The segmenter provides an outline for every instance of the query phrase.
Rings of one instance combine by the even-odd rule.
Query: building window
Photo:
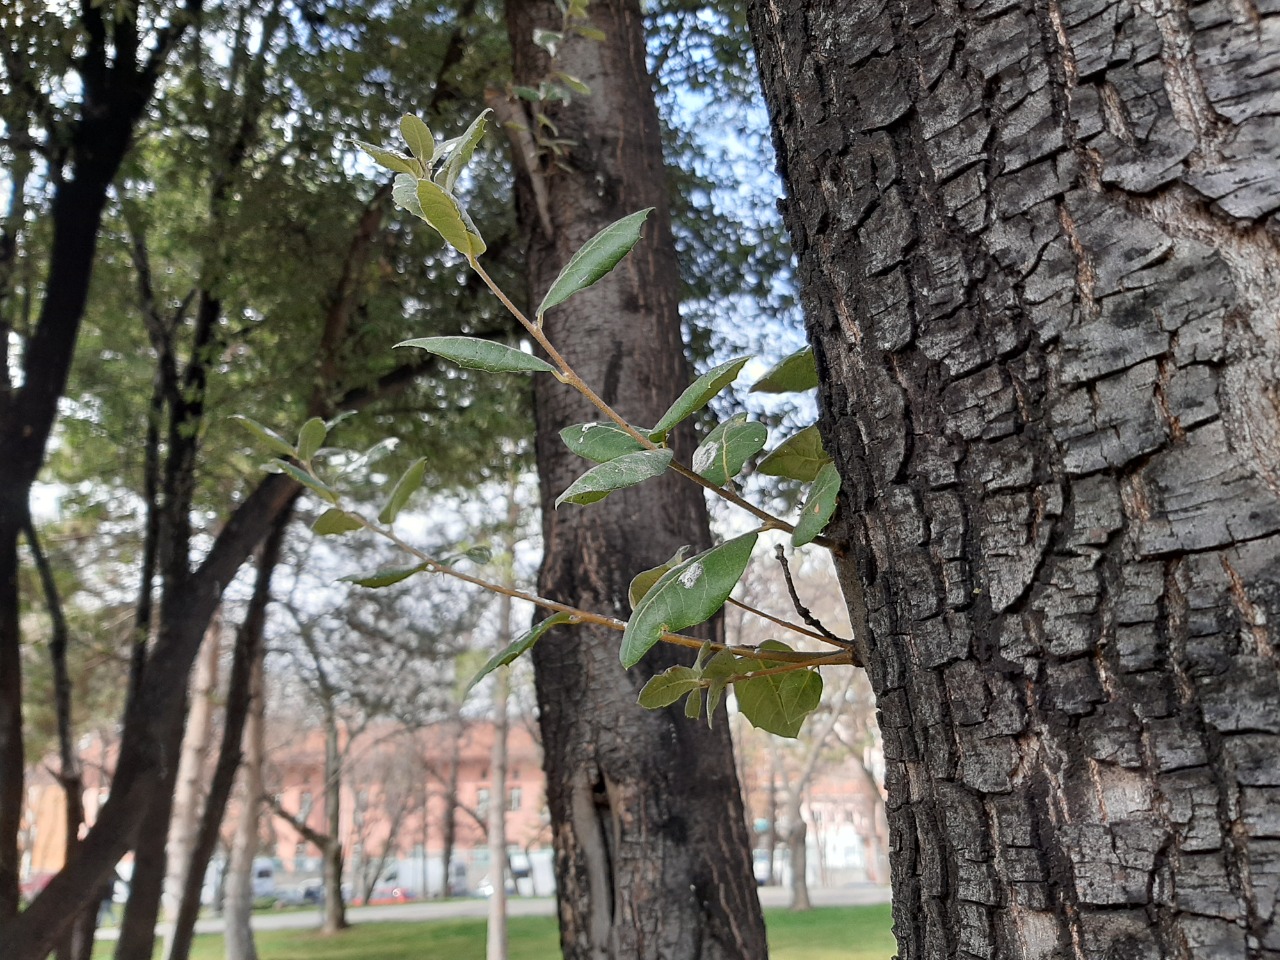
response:
[[[507,809],[510,811],[519,811],[522,801],[522,791],[520,787],[512,787],[509,792]]]

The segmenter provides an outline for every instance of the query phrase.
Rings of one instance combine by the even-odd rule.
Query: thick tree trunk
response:
[[[897,938],[902,959],[969,957],[1264,958],[1280,955],[1280,688],[1275,627],[1280,620],[1280,417],[1277,410],[1280,146],[1274,107],[1280,95],[1280,18],[1272,5],[1088,0],[891,4],[757,3],[751,17],[789,195],[787,211],[820,369],[823,436],[843,475],[841,576],[878,702],[886,756]]]
[[[651,713],[636,707],[635,696],[649,676],[677,660],[664,648],[630,672],[619,667],[617,634],[581,628],[554,630],[533,651],[555,849],[562,946],[567,960],[611,958],[757,958],[767,952],[727,721],[711,730],[673,710]],[[589,84],[592,95],[543,106],[570,150],[556,165],[545,155],[535,164],[549,202],[540,216],[534,181],[525,173],[517,183],[521,222],[531,231],[528,254],[531,299],[536,303],[571,255],[598,230],[624,215],[653,205],[643,240],[613,276],[550,312],[546,331],[576,370],[625,416],[637,424],[653,423],[688,383],[677,302],[680,284],[669,218],[657,113],[646,62],[639,0],[597,0],[590,5],[591,24],[605,35],[599,42],[570,35],[562,42],[555,67]],[[683,544],[708,544],[706,511],[700,491],[670,475],[591,506],[553,509],[553,499],[590,465],[567,452],[557,434],[564,426],[600,418],[582,397],[548,377],[535,379],[538,468],[541,482],[545,557],[538,584],[541,594],[622,618],[628,617],[627,586],[634,573],[665,561]],[[544,51],[532,42],[534,28],[558,29],[563,18],[551,0],[510,0],[507,6],[516,82],[534,86],[550,67]],[[693,434],[681,432],[676,451],[687,459]]]

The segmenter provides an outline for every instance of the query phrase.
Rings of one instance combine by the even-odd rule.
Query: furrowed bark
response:
[[[579,627],[553,630],[533,651],[555,851],[562,947],[567,960],[763,958],[766,948],[737,776],[725,721],[710,729],[675,710],[645,712],[634,701],[647,677],[675,662],[678,655],[657,649],[636,670],[621,669],[616,636]],[[555,68],[582,79],[593,91],[568,103],[540,105],[570,146],[560,168],[543,154],[516,181],[521,222],[528,231],[530,301],[536,303],[572,254],[599,229],[640,208],[655,206],[640,244],[609,278],[549,312],[545,330],[580,375],[634,424],[652,424],[689,382],[678,313],[679,277],[670,225],[656,107],[646,66],[640,4],[634,0],[597,0],[590,5],[591,24],[606,36],[599,42],[570,35],[561,44]],[[670,474],[586,508],[552,502],[589,464],[565,451],[557,433],[562,427],[601,417],[581,396],[548,377],[535,377],[537,463],[541,482],[545,557],[538,581],[540,594],[623,618],[628,617],[627,586],[635,572],[665,562],[682,544],[709,545],[706,512],[700,491]],[[507,9],[516,83],[536,85],[550,67],[545,53],[531,40],[534,27],[560,30],[562,15],[550,0],[510,0]],[[691,454],[692,431],[678,433],[677,455]]]
[[[839,568],[878,703],[885,748],[896,934],[901,958],[1280,958],[1280,685],[1275,628],[1280,611],[1280,413],[1276,401],[1280,202],[1280,16],[1271,5],[1202,0],[846,4],[755,1],[750,16],[788,194],[786,208],[820,372],[823,435],[845,484],[835,535],[849,544]]]

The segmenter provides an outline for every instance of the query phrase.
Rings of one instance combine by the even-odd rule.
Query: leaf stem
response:
[[[602,413],[648,450],[659,449],[659,446],[623,418],[579,376],[546,336],[540,325],[530,320],[507,296],[474,257],[468,257],[469,263],[488,288],[546,352],[559,371],[559,378],[577,391]],[[728,487],[715,484],[674,459],[669,468],[707,490],[764,521],[770,528],[793,532],[794,526],[751,503]],[[819,536],[811,541],[834,551],[838,545],[826,538]]]

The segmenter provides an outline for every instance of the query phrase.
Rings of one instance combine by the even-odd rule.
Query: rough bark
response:
[[[1072,0],[786,5],[758,0],[750,13],[788,194],[786,207],[821,375],[822,434],[843,475],[840,573],[878,703],[886,757],[896,933],[902,958],[1276,958],[1280,952],[1280,685],[1274,629],[1280,615],[1280,422],[1276,402],[1280,178],[1280,19],[1273,4],[1219,0]]]
[[[675,654],[659,649],[631,672],[619,667],[617,634],[581,628],[553,630],[533,651],[555,851],[562,947],[567,960],[610,958],[757,958],[767,951],[727,722],[710,729],[671,710],[651,714],[636,707],[635,697],[648,676],[676,661]],[[610,278],[551,311],[545,325],[550,337],[582,377],[634,424],[653,424],[688,382],[677,301],[680,284],[667,206],[657,112],[646,64],[639,0],[597,0],[590,5],[591,23],[606,39],[565,38],[554,66],[588,83],[592,94],[543,107],[570,148],[558,167],[549,156],[536,157],[516,181],[521,222],[529,230],[528,259],[531,301],[536,303],[571,255],[598,230],[626,214],[653,206],[643,240]],[[566,452],[557,434],[562,427],[600,418],[595,408],[552,378],[535,378],[536,448],[543,509],[544,559],[538,586],[543,595],[623,618],[628,617],[627,586],[634,573],[667,560],[681,544],[708,544],[705,506],[700,491],[670,476],[618,494],[589,508],[553,507],[554,498],[590,464]],[[536,84],[549,68],[546,53],[531,42],[534,27],[559,29],[561,14],[551,0],[510,0],[507,7],[516,82]],[[680,433],[677,454],[690,455],[692,434]]]

